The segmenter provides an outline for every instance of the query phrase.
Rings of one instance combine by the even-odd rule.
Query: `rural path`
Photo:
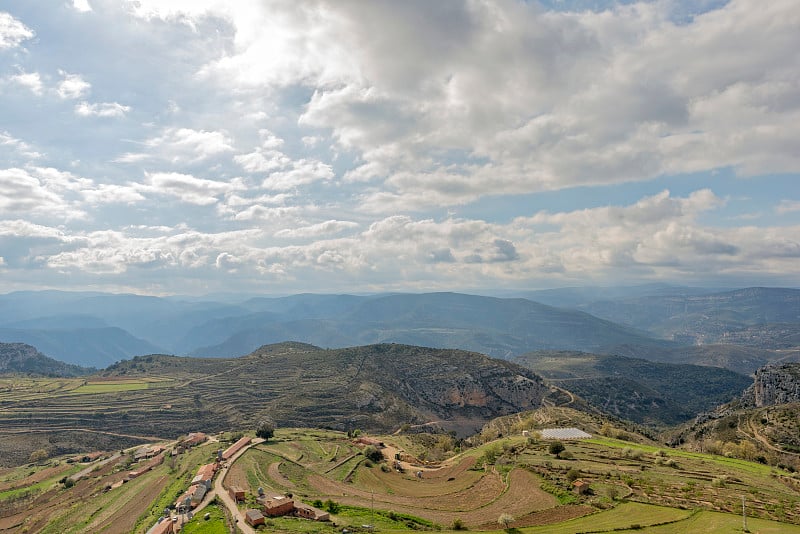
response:
[[[224,480],[229,470],[237,459],[251,447],[265,441],[256,437],[251,443],[244,447],[227,461],[227,465],[223,467],[213,486],[214,490],[213,492],[217,495],[235,519],[237,527],[245,534],[256,534],[256,530],[249,526],[245,521],[245,515],[238,507],[236,503],[230,496],[224,487]]]
[[[800,454],[787,451],[772,444],[767,437],[760,433],[756,425],[753,421],[753,415],[745,416],[745,424],[746,428],[742,427],[741,416],[737,423],[737,430],[746,436],[752,437],[757,440],[769,449],[775,452],[795,456],[800,456]]]
[[[98,469],[115,460],[121,457],[121,454],[118,452],[108,458],[101,461],[88,466],[84,469],[70,476],[69,478],[76,482],[82,478],[86,476],[96,469]]]

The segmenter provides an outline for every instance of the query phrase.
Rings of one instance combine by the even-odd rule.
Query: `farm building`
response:
[[[579,494],[583,495],[588,493],[590,488],[590,483],[581,479],[578,479],[573,482],[573,487],[575,492]]]
[[[257,497],[257,500],[263,507],[264,512],[267,516],[274,517],[286,515],[294,512],[295,506],[292,499],[284,495],[272,496],[265,496]]]
[[[318,521],[329,521],[330,517],[329,513],[306,504],[302,503],[295,503],[294,508],[294,512],[297,517]]]
[[[127,476],[127,480],[131,480],[140,476],[148,472],[162,463],[164,459],[164,454],[160,454],[143,465],[141,466],[137,470],[129,472]]]
[[[201,484],[205,485],[210,488],[211,482],[217,469],[217,464],[213,463],[201,466],[198,471],[196,476],[192,479],[191,484]]]
[[[163,519],[154,525],[151,529],[147,531],[147,534],[174,534],[174,529],[173,524],[169,517]]]
[[[232,487],[228,489],[230,497],[236,502],[242,502],[245,498],[245,491],[238,487]]]
[[[187,434],[189,435],[181,442],[184,447],[190,448],[200,444],[207,440],[207,434],[200,432],[195,432]]]
[[[248,509],[245,513],[245,521],[251,526],[255,526],[262,525],[266,522],[264,516],[259,510],[253,509]]]
[[[161,446],[154,446],[152,447],[143,447],[139,449],[135,452],[134,458],[137,462],[146,459],[153,458],[166,449]]]
[[[355,440],[356,444],[371,445],[379,448],[383,448],[385,447],[384,443],[376,439],[368,437],[360,437]]]
[[[187,498],[189,499],[189,505],[193,508],[200,504],[205,496],[208,489],[204,484],[192,484],[175,502],[176,507],[183,506]]]
[[[540,430],[542,440],[543,439],[569,440],[586,439],[591,438],[591,435],[577,428],[571,427],[560,427],[558,428],[549,428]]]
[[[251,438],[245,436],[240,439],[223,452],[222,456],[224,460],[228,460],[232,457],[243,448],[251,442]]]

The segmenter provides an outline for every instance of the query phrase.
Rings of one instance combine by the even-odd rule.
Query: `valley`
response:
[[[212,488],[194,508],[191,516],[172,510],[170,515],[185,532],[230,532],[235,519],[247,510],[260,508],[257,495],[289,495],[298,505],[316,507],[328,521],[316,522],[289,516],[267,517],[266,531],[331,533],[346,530],[406,531],[411,530],[454,530],[499,531],[498,519],[508,517],[506,527],[526,532],[598,532],[602,531],[687,532],[704,524],[710,533],[740,527],[743,496],[749,527],[763,533],[800,533],[800,482],[792,472],[722,456],[668,449],[633,434],[626,441],[594,434],[588,439],[563,441],[563,450],[554,454],[553,441],[539,438],[538,429],[571,422],[594,432],[592,418],[568,408],[546,408],[511,416],[517,425],[514,432],[500,437],[492,436],[494,426],[465,442],[446,434],[361,435],[320,429],[279,428],[271,439],[248,442],[234,457],[219,466]],[[110,451],[85,464],[71,464],[63,457],[0,472],[0,532],[147,532],[182,494],[197,471],[242,435],[226,432],[209,435],[205,441],[176,455],[176,440],[148,444],[167,448],[163,459],[135,461],[133,455],[142,445],[115,455]],[[130,473],[148,463],[153,466],[133,479]],[[68,485],[62,481],[80,471],[83,475]],[[226,495],[234,491],[242,493],[237,504]],[[376,461],[374,451],[381,451],[383,459]],[[241,532],[255,531],[242,524]],[[578,480],[586,489],[576,490]]]
[[[103,321],[86,319],[94,331],[118,333],[59,346],[80,352],[118,338],[124,322],[145,343],[223,342],[190,350],[203,357],[152,353],[127,357],[99,369],[61,362],[20,341],[0,344],[0,503],[0,532],[147,532],[186,489],[199,468],[268,418],[278,425],[274,438],[247,444],[234,461],[218,464],[215,484],[204,493],[193,517],[170,510],[182,532],[255,532],[244,525],[246,509],[262,507],[258,495],[292,495],[298,511],[310,505],[333,519],[312,525],[293,517],[266,518],[266,530],[285,532],[326,532],[374,530],[457,530],[547,532],[643,531],[647,532],[726,531],[741,523],[742,497],[750,525],[762,532],[793,532],[800,524],[800,446],[797,418],[800,384],[792,322],[777,329],[746,320],[744,310],[725,339],[738,343],[683,346],[639,327],[611,323],[585,314],[525,301],[444,293],[364,297],[303,295],[222,306],[193,302],[188,316],[186,303],[128,296],[131,310],[115,309],[116,296],[83,295],[83,303],[101,303],[107,314]],[[6,332],[36,328],[41,339],[64,340],[90,335],[79,324],[89,316],[52,315],[38,318],[31,303]],[[567,441],[557,453],[541,429],[578,428],[590,438]],[[760,310],[775,299],[775,293],[743,292],[747,306]],[[181,437],[200,430],[209,436],[201,445],[179,452]],[[306,340],[261,345],[241,357],[234,351],[284,335]],[[332,348],[308,343],[308,339],[342,344],[354,340],[384,340],[388,342]],[[76,295],[39,295],[64,305],[74,307]],[[749,344],[739,342],[752,331],[779,333]],[[133,458],[148,447],[166,451],[153,460]],[[365,449],[365,443],[385,445],[383,460]],[[177,328],[167,340],[162,322],[174,319]],[[740,297],[735,293],[716,300],[732,307]],[[232,503],[228,494],[242,495],[240,504]]]

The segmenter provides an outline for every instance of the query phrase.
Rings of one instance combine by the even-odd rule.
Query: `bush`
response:
[[[452,530],[459,531],[464,530],[468,530],[461,519],[457,518],[453,520],[452,526]]]
[[[578,469],[572,468],[567,473],[566,477],[569,482],[573,482],[579,478],[580,478],[581,474],[581,473]]]
[[[341,506],[336,502],[332,500],[329,499],[324,502],[325,511],[326,510],[330,513],[335,514],[339,512],[341,508]]]

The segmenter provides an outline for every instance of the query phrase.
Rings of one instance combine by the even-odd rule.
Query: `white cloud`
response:
[[[8,13],[4,12],[0,12],[0,50],[8,49],[17,47],[24,41],[30,39],[34,36],[34,32],[20,21],[16,19]]]
[[[784,214],[789,213],[796,212],[800,211],[800,201],[794,200],[789,200],[785,199],[781,200],[775,210],[778,214]]]
[[[123,105],[116,102],[106,103],[89,103],[84,101],[75,106],[75,113],[80,116],[84,117],[88,117],[92,116],[108,118],[119,118],[123,117],[131,110],[130,106]]]
[[[290,169],[271,173],[262,183],[262,187],[272,190],[289,190],[301,185],[305,185],[320,181],[330,180],[335,176],[330,165],[324,163],[319,161],[300,159],[302,160],[293,161]]]
[[[22,72],[22,73],[10,76],[10,81],[26,88],[36,95],[41,96],[43,92],[43,85],[40,74],[38,72],[28,73]]]
[[[351,230],[358,227],[358,223],[350,221],[329,220],[323,222],[307,226],[300,227],[281,230],[275,233],[275,237],[288,238],[300,238],[317,237],[337,234],[347,230]]]
[[[36,151],[27,143],[14,137],[8,131],[0,131],[0,146],[8,147],[12,149],[15,153],[20,155],[27,159],[36,159],[42,157],[40,153]]]
[[[73,177],[55,172],[51,169],[35,169],[29,170],[17,168],[0,170],[0,213],[7,215],[40,217],[47,219],[79,219],[84,218],[88,215],[78,206],[74,200],[70,200],[67,193],[81,187],[81,182]]]
[[[81,98],[87,94],[91,88],[91,84],[85,81],[80,75],[68,73],[60,70],[59,73],[63,79],[58,85],[57,90],[58,95],[63,99],[76,99]]]
[[[196,130],[188,128],[166,128],[159,136],[148,139],[142,144],[149,149],[145,152],[133,153],[126,153],[115,160],[119,162],[130,163],[151,159],[160,159],[174,164],[191,163],[196,163],[215,156],[233,151],[233,142],[227,132],[219,131]]]
[[[175,197],[186,203],[205,206],[217,203],[220,197],[228,193],[246,190],[245,186],[241,180],[234,180],[230,182],[223,182],[198,178],[191,175],[171,172],[162,172],[158,173],[147,173],[146,178],[146,185],[141,188],[145,192],[171,196]]]
[[[72,2],[74,9],[80,12],[91,12],[92,8],[88,0],[72,0]]]
[[[109,204],[133,204],[145,200],[146,196],[143,196],[136,185],[100,184],[95,187],[81,191],[84,200],[90,204],[94,205]]]

